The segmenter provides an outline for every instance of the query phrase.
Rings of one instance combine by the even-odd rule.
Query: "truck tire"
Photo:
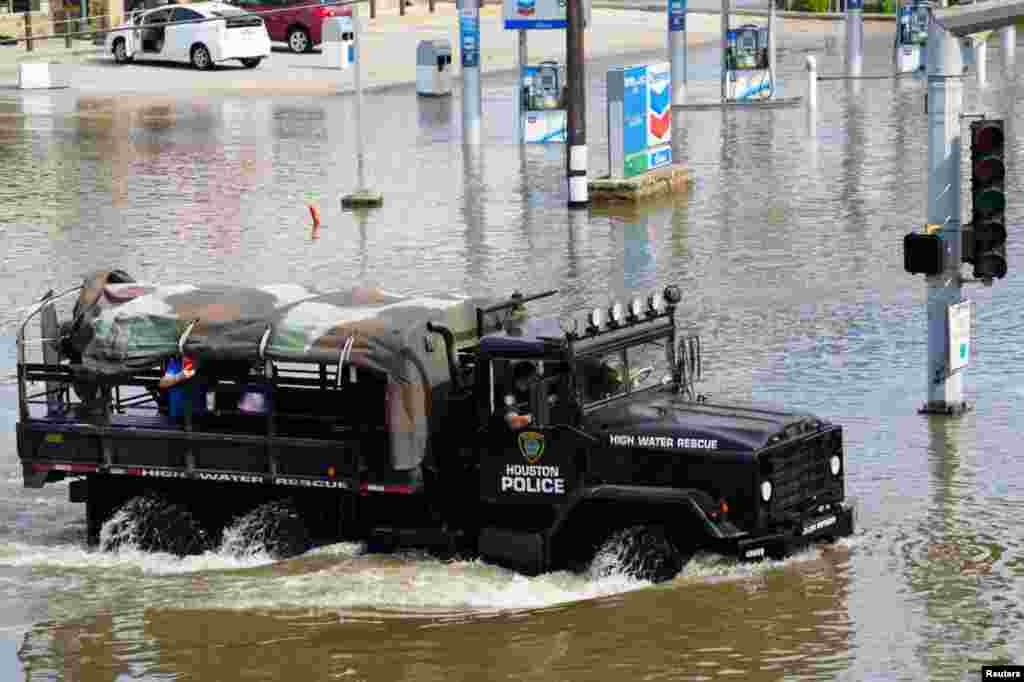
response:
[[[668,536],[661,526],[651,525],[647,526],[635,526],[617,531],[606,540],[598,551],[592,564],[592,571],[599,577],[603,577],[611,573],[620,572],[636,579],[658,583],[670,580],[678,574],[690,557],[689,553],[684,553]]]
[[[228,553],[243,556],[264,552],[277,559],[284,559],[299,555],[307,551],[311,545],[309,533],[301,516],[289,501],[277,500],[260,505],[237,519],[225,531],[222,549]]]
[[[182,556],[201,553],[209,548],[208,536],[186,507],[169,501],[160,495],[148,493],[129,500],[120,507],[103,526],[100,532],[100,551],[116,551],[123,547],[129,547],[148,552],[161,552]]]

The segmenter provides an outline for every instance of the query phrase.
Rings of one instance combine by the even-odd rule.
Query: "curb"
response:
[[[638,11],[654,13],[667,13],[667,4],[628,4],[620,2],[597,0],[591,4],[593,8],[629,11]],[[784,18],[818,21],[832,21],[845,20],[847,15],[843,13],[816,13],[780,10],[775,13],[777,18]],[[895,15],[872,13],[864,13],[862,16],[865,21],[873,21],[891,23],[895,23]],[[730,13],[736,16],[754,16],[765,17],[769,16],[769,10],[739,9]],[[710,10],[690,9],[687,13],[705,15],[718,16],[722,13],[717,10]]]

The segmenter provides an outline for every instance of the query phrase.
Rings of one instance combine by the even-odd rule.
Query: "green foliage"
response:
[[[798,11],[822,13],[828,11],[829,0],[795,0],[792,8],[794,11]]]

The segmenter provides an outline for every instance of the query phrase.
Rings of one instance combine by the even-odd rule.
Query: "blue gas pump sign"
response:
[[[669,62],[628,67],[610,70],[607,75],[609,150],[609,169],[612,177],[632,177],[672,163],[671,132],[671,74]]]
[[[846,10],[863,10],[863,0],[847,0],[846,5]]]
[[[669,0],[668,6],[669,18],[669,31],[673,32],[686,30],[687,0]]]

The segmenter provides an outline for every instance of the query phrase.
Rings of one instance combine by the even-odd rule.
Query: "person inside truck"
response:
[[[207,410],[207,383],[206,379],[196,374],[197,364],[194,358],[186,355],[181,358],[175,357],[169,360],[164,374],[159,383],[160,390],[166,392],[169,417],[179,420],[183,420],[188,412],[194,415],[205,414]]]
[[[512,381],[506,390],[502,391],[502,407],[505,423],[511,430],[519,430],[529,425],[532,421],[532,416],[529,411],[530,390],[538,375],[537,366],[531,361],[521,361],[514,366],[512,373]]]

